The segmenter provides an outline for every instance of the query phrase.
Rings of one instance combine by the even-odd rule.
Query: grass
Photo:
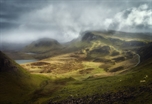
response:
[[[0,99],[1,97],[0,102],[2,104],[9,104],[7,103],[19,104],[23,103],[29,99],[30,99],[31,96],[29,96],[31,92],[32,93],[35,89],[36,88],[38,88],[40,84],[41,83],[45,80],[49,79],[48,78],[38,75],[23,76],[23,77],[13,75],[12,73],[2,73],[4,74],[0,74]]]
[[[57,101],[69,98],[70,96],[77,97],[89,96],[96,94],[103,94],[109,92],[116,92],[120,90],[125,90],[128,88],[137,88],[137,89],[141,86],[148,86],[152,81],[151,72],[152,74],[152,64],[147,64],[145,68],[145,66],[141,66],[134,68],[132,72],[129,72],[125,74],[121,74],[116,76],[107,77],[97,78],[91,78],[81,81],[75,81],[67,83],[68,84],[61,89],[56,92],[55,93],[51,98],[51,99],[55,99],[53,100]],[[136,102],[140,102],[142,95],[138,96],[138,95],[139,94],[135,93],[137,98],[135,100],[137,101],[131,101],[131,103]],[[143,93],[143,96],[150,96],[149,93]],[[147,97],[147,99],[148,99],[150,103],[152,100],[149,99],[151,97]],[[141,80],[146,80],[146,82],[141,82]],[[148,76],[146,79],[145,76]],[[59,96],[61,97],[58,97]]]
[[[12,103],[13,104],[25,104],[30,103],[35,104],[39,104],[47,102],[50,98],[51,97],[55,95],[58,90],[62,89],[65,86],[70,84],[67,83],[74,82],[75,84],[75,80],[77,84],[77,81],[74,79],[80,80],[85,79],[91,75],[93,73],[103,72],[99,69],[93,70],[89,73],[91,74],[85,74],[83,75],[79,74],[79,70],[74,71],[67,73],[59,75],[59,74],[54,76],[56,77],[42,75],[38,74],[31,74],[31,75],[19,66],[17,65],[18,68],[20,72],[16,75],[11,72],[12,73],[5,72],[7,73],[0,74],[0,79],[1,83],[0,88],[0,98],[1,96],[0,102],[4,104]],[[97,66],[92,63],[82,63],[85,64],[85,71],[91,65],[92,67],[97,68]],[[15,64],[13,60],[12,62]],[[73,76],[74,78],[70,77]]]
[[[53,78],[50,76],[37,75],[33,74],[28,76],[19,77],[15,76],[11,73],[4,73],[0,75],[0,93],[0,101],[2,104],[6,104],[10,103],[15,104],[31,104],[29,103],[36,104],[47,104],[47,103],[50,99],[54,101],[60,101],[71,97],[76,98],[78,98],[86,96],[91,96],[96,94],[100,94],[101,95],[105,93],[112,92],[124,91],[128,88],[137,88],[137,92],[140,86],[147,86],[152,82],[152,78],[151,75],[152,71],[151,69],[152,67],[151,60],[146,61],[148,62],[143,63],[139,66],[134,68],[130,71],[123,74],[115,75],[117,76],[99,77],[89,77],[88,78],[89,74],[86,74],[82,75],[75,72],[75,76],[77,73],[77,77],[78,79],[81,75],[82,76],[86,78],[81,78],[78,80],[76,80],[69,75],[72,73],[68,73],[69,77],[65,75],[67,77],[61,77]],[[149,93],[148,92],[144,92],[140,95],[139,96],[136,92],[132,93],[136,96],[135,100],[129,102],[134,103],[139,103],[142,99],[143,98],[148,99],[147,102],[151,102]],[[91,74],[96,73],[102,73],[102,69],[95,67],[93,67],[97,69],[90,72]],[[90,63],[86,63],[86,67],[87,69],[87,65],[93,66],[95,66]],[[144,80],[147,82],[142,82],[140,81]]]
[[[151,67],[152,69],[151,59],[150,59],[143,63],[139,66],[132,69],[127,72],[127,71],[123,74],[116,75],[112,76],[100,76],[100,74],[97,78],[96,76],[91,76],[101,73],[107,73],[103,70],[97,66],[101,64],[90,62],[83,62],[84,68],[70,72],[62,74],[52,75],[51,74],[46,76],[33,74],[32,73],[30,81],[29,79],[25,80],[24,78],[24,83],[29,83],[25,86],[28,90],[24,92],[20,91],[24,89],[17,91],[20,93],[15,96],[20,96],[19,94],[23,93],[24,96],[19,100],[20,102],[25,101],[26,103],[41,104],[46,104],[50,99],[53,101],[59,101],[67,99],[72,97],[74,98],[78,98],[86,96],[91,96],[96,94],[100,94],[101,95],[105,93],[111,92],[115,93],[119,91],[124,91],[128,88],[137,88],[137,91],[133,93],[134,95],[138,95],[136,92],[138,92],[138,88],[141,86],[147,86],[152,82],[152,78],[150,77],[152,72]],[[88,72],[90,73],[85,73],[81,74],[80,71],[82,70],[87,72],[89,68],[93,68]],[[150,96],[148,95],[150,94],[145,92],[143,96]],[[14,101],[13,100],[11,101],[17,103],[18,99]],[[141,97],[140,95],[135,97],[137,98],[137,99]],[[26,87],[32,84],[32,86],[28,88]],[[141,82],[142,80],[146,80],[146,82]],[[146,79],[144,77],[148,76]],[[13,89],[18,89],[17,87]],[[6,85],[10,85],[12,84],[8,84]],[[13,94],[13,93],[14,92],[10,93]],[[14,82],[16,81],[11,81]]]
[[[142,92],[144,93],[138,95],[138,91],[140,86],[148,86],[152,81],[152,76],[151,78],[152,69],[151,71],[152,65],[150,60],[146,61],[148,62],[143,63],[139,66],[134,68],[128,72],[125,72],[125,74],[115,75],[117,76],[99,77],[100,78],[92,77],[88,77],[87,79],[88,74],[84,75],[78,75],[77,78],[78,78],[81,76],[85,77],[87,78],[82,78],[78,80],[76,80],[71,77],[67,77],[69,76],[67,74],[64,76],[59,76],[56,78],[55,79],[51,77],[45,77],[38,75],[34,75],[32,83],[33,82],[38,83],[41,85],[37,85],[37,89],[32,91],[32,89],[28,95],[30,95],[28,100],[34,104],[46,104],[50,99],[54,101],[59,101],[70,98],[70,97],[77,98],[83,97],[86,96],[91,96],[97,94],[101,95],[105,93],[111,92],[115,93],[119,91],[124,91],[130,88],[133,88],[138,89],[133,92],[133,95],[136,97],[135,100],[131,100],[130,103],[138,103],[143,100],[141,99],[143,98],[148,99],[145,101],[150,102],[151,102],[149,93],[145,92]],[[91,71],[91,73],[97,73],[102,72],[101,69],[98,69]],[[141,82],[142,80],[146,80],[146,82]],[[68,73],[69,75],[70,76],[71,73]],[[149,76],[146,78],[144,77]],[[88,64],[91,65],[93,64]],[[76,76],[76,71],[75,74]]]
[[[30,93],[34,91],[39,85],[41,83],[48,78],[41,76],[34,75],[30,75],[27,71],[17,64],[12,60],[1,52],[0,53],[0,59],[1,59],[0,63],[2,66],[3,70],[1,71],[0,72],[0,103],[3,104],[17,104],[26,103],[30,97]]]
[[[58,74],[53,73],[47,74],[46,73],[39,75],[41,74],[30,74],[14,62],[12,61],[13,64],[16,65],[17,69],[19,69],[18,73],[6,73],[0,74],[0,103],[5,104],[11,103],[12,104],[47,104],[50,99],[53,101],[58,101],[65,100],[69,98],[80,98],[86,96],[91,96],[97,94],[102,95],[106,93],[116,93],[120,91],[127,91],[129,94],[130,92],[130,88],[134,88],[135,90],[131,92],[132,95],[135,96],[134,100],[128,102],[133,103],[140,103],[140,101],[143,101],[142,98],[146,99],[147,103],[152,102],[150,94],[151,93],[145,92],[138,94],[139,92],[140,87],[144,86],[145,88],[149,87],[152,81],[151,72],[152,74],[152,59],[149,59],[140,65],[132,69],[122,73],[110,76],[103,76],[106,73],[103,68],[99,68],[99,67],[102,63],[86,62],[82,62],[82,63],[84,67],[83,67],[79,69],[64,73],[56,73]],[[91,45],[90,49],[92,50],[98,46],[105,44],[112,45],[112,48],[116,43],[113,46],[112,43],[108,38],[108,40],[104,39],[100,39],[104,41],[96,43],[95,45],[95,42],[91,43],[84,42],[76,43],[71,44],[67,49],[71,49],[72,52],[75,47],[78,49],[84,47],[88,47],[90,45]],[[122,45],[121,41],[118,41],[118,45]],[[69,63],[64,66],[67,66],[72,63],[69,62]],[[82,71],[84,73],[79,73]],[[66,68],[62,68],[60,69],[64,69]],[[104,74],[102,76],[100,74]]]

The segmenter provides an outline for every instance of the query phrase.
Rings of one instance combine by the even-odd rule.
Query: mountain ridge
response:
[[[42,38],[40,39],[39,39],[26,46],[23,50],[27,52],[37,53],[41,53],[56,49],[58,49],[62,46],[61,45],[57,40],[49,38]]]

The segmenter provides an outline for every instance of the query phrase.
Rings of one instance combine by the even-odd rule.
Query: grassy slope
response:
[[[26,104],[26,101],[30,98],[29,94],[31,93],[36,89],[34,88],[38,88],[40,83],[48,78],[42,76],[34,75],[30,75],[26,70],[21,67],[8,57],[6,55],[1,52],[0,53],[0,58],[2,63],[6,60],[9,62],[7,65],[0,64],[3,65],[0,67],[4,70],[2,71],[0,71],[0,103],[2,104],[6,104],[11,103],[15,104],[19,103],[20,104],[24,102],[25,100],[25,104]]]
[[[74,79],[52,79],[52,78],[41,75],[30,74],[24,69],[19,65],[12,60],[4,54],[1,51],[0,53],[0,63],[4,63],[2,62],[6,60],[5,59],[10,62],[6,65],[6,64],[2,66],[0,72],[0,104],[36,104],[46,101],[50,95],[58,89],[64,85],[65,85],[66,81],[72,80]],[[15,66],[15,70],[14,68]]]
[[[73,96],[74,98],[78,98],[83,97],[88,95],[91,96],[96,94],[100,94],[101,95],[109,92],[116,93],[121,90],[122,91],[127,91],[127,89],[132,88],[138,89],[132,92],[133,96],[135,96],[134,100],[130,101],[130,102],[135,103],[139,102],[144,99],[146,99],[147,103],[152,102],[150,94],[151,93],[145,92],[138,94],[139,92],[139,87],[142,86],[148,87],[152,81],[151,72],[152,74],[152,59],[150,59],[145,62],[131,70],[125,73],[119,75],[106,77],[96,78],[87,78],[89,79],[79,81],[72,78],[61,78],[53,79],[49,77],[38,75],[25,75],[24,73],[28,74],[22,68],[18,66],[18,68],[21,69],[22,76],[17,76],[12,73],[6,73],[0,74],[0,103],[4,104],[7,103],[11,103],[18,104],[16,103],[27,104],[34,103],[36,104],[47,103],[50,98],[54,101],[58,101],[67,99],[69,96]],[[74,46],[79,48],[82,44],[73,44],[76,45]],[[141,82],[139,81],[146,80],[146,82]],[[143,78],[147,76],[149,77],[145,78]],[[106,42],[108,41],[104,42],[107,43],[110,41]],[[87,45],[89,44],[85,44],[83,45]]]
[[[152,82],[151,72],[152,74],[152,58],[150,61],[150,59],[141,65],[131,70],[133,71],[129,72],[115,76],[99,78],[90,78],[86,80],[81,81],[77,81],[69,82],[65,87],[58,91],[53,95],[51,99],[57,101],[61,100],[66,99],[70,96],[72,96],[75,98],[83,97],[88,95],[89,96],[97,94],[101,95],[102,94],[110,92],[115,93],[116,93],[119,91],[124,91],[129,92],[131,93],[134,98],[133,100],[131,99],[128,101],[131,103],[140,103],[145,100],[146,100],[145,103],[147,104],[152,102],[151,97],[151,93],[147,91],[147,92],[143,90],[143,92],[139,91],[141,89],[139,88],[145,86],[143,87],[147,88],[152,85],[149,84]],[[136,89],[130,92],[130,87],[131,88]],[[144,80],[147,82],[142,82],[140,81]],[[115,102],[119,102],[119,99],[118,101]],[[145,77],[148,76],[147,78]]]
[[[151,97],[152,97],[150,91],[152,91],[151,86],[152,88],[152,83],[151,85],[152,79],[151,75],[152,71],[152,58],[151,58],[131,70],[127,71],[124,73],[118,75],[106,77],[88,77],[87,79],[79,80],[75,80],[71,77],[67,78],[61,77],[63,78],[59,78],[53,79],[51,78],[46,81],[42,82],[40,87],[35,90],[30,97],[31,97],[30,102],[37,104],[47,104],[50,99],[54,102],[55,101],[65,101],[68,99],[76,99],[81,98],[86,101],[88,101],[89,100],[84,97],[89,96],[91,99],[91,97],[98,94],[97,99],[94,101],[103,100],[103,103],[112,103],[114,102],[121,103],[122,100],[129,103],[136,104],[136,103],[141,104],[144,102],[145,104],[149,104],[152,102]],[[113,98],[107,98],[103,97],[107,94],[109,94],[113,97],[115,96],[115,100],[113,100]],[[123,95],[119,96],[119,95],[123,93]],[[145,82],[141,81],[145,80]],[[105,101],[110,101],[108,102]]]
[[[7,74],[9,73],[4,73],[0,75],[1,79],[0,77],[0,93],[1,91],[0,96],[0,103],[2,104],[6,104],[10,103],[17,104],[25,103],[26,104],[27,100],[31,98],[30,93],[32,93],[39,85],[43,80],[45,80],[47,79],[41,76],[37,76],[23,77],[17,77],[11,74],[12,73]]]
[[[116,93],[119,91],[127,91],[127,95],[130,91],[130,87],[131,88],[137,89],[131,92],[131,94],[136,98],[132,99],[134,100],[130,99],[129,102],[134,103],[140,103],[140,101],[142,101],[146,99],[146,103],[148,104],[148,103],[152,102],[151,97],[149,92],[145,92],[139,93],[139,87],[141,86],[148,87],[152,81],[151,72],[152,74],[152,59],[149,59],[137,67],[136,67],[130,71],[125,73],[126,74],[121,74],[116,76],[96,78],[87,78],[89,79],[79,81],[72,78],[67,78],[53,79],[39,75],[22,75],[22,77],[18,76],[14,76],[14,74],[12,73],[6,73],[0,74],[0,93],[0,102],[4,104],[10,103],[17,104],[17,103],[22,104],[31,104],[35,103],[36,104],[47,103],[50,98],[54,101],[58,101],[63,100],[69,98],[69,96],[73,96],[73,98],[78,98],[86,96],[91,96],[97,94],[101,95],[109,92]],[[146,80],[146,82],[139,82],[142,80]],[[147,76],[149,77],[145,78],[143,78]],[[118,101],[115,102],[119,102],[119,98]]]
[[[141,64],[140,66],[133,68],[133,70],[122,74],[113,76],[97,78],[91,78],[89,77],[88,79],[80,81],[76,80],[68,80],[71,78],[65,78],[57,79],[53,81],[50,81],[35,92],[38,92],[33,94],[35,95],[33,95],[35,99],[34,102],[37,103],[43,103],[41,102],[47,103],[49,99],[52,99],[54,101],[59,101],[64,100],[70,97],[71,96],[73,96],[73,98],[78,98],[83,97],[88,95],[91,96],[96,94],[100,94],[101,95],[105,93],[116,93],[120,91],[125,91],[128,93],[130,93],[130,88],[136,89],[138,90],[134,90],[131,94],[135,97],[134,100],[130,101],[131,102],[140,102],[142,99],[142,97],[148,99],[146,103],[151,102],[150,93],[144,92],[140,94],[138,94],[140,89],[139,87],[144,86],[147,88],[148,86],[152,86],[150,84],[152,81],[151,75],[152,69],[151,71],[152,65],[148,63],[150,63],[152,59]],[[103,41],[101,42],[108,44],[112,45],[112,44],[109,40],[107,41],[103,39]],[[75,45],[79,48],[79,44],[73,44]],[[146,80],[146,82],[139,82],[143,80]],[[148,76],[149,77],[145,79],[146,76]],[[59,79],[59,83],[58,81]],[[56,82],[57,80],[57,84]]]

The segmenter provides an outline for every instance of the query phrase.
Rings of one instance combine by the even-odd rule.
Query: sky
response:
[[[90,30],[113,30],[129,32],[152,32],[152,0],[0,0],[0,42],[13,42],[20,43],[33,41],[40,38],[46,37],[55,39],[61,42],[66,42],[78,37],[82,32]]]

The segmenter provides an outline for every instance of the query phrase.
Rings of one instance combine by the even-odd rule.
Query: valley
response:
[[[83,73],[83,76],[89,77],[96,76],[114,75],[130,69],[137,66],[140,62],[140,57],[135,51],[128,49],[122,49],[120,45],[119,48],[117,42],[113,44],[112,43],[107,36],[102,34],[100,38],[99,33],[98,35],[91,33],[87,33],[82,37],[82,41],[78,41],[73,45],[78,44],[82,44],[81,47],[83,46],[83,42],[84,43],[88,45],[83,48],[76,47],[79,49],[75,50],[77,51],[73,50],[73,52],[63,53],[61,52],[65,50],[61,48],[61,51],[56,55],[52,56],[48,58],[42,59],[40,61],[33,63],[26,63],[21,65],[22,67],[26,69],[32,73],[49,75],[54,77],[59,76],[63,76],[76,78],[73,76],[77,76],[79,79],[81,75],[80,73]],[[122,41],[119,44],[125,44],[126,42],[119,39],[118,41]],[[57,53],[55,48],[53,52]],[[111,41],[114,38],[110,37]],[[135,46],[136,48],[140,46]],[[42,54],[46,54],[48,53],[44,53]],[[70,46],[73,47],[75,46]]]
[[[6,94],[4,96],[4,92],[0,95],[3,99],[0,100],[4,104],[10,103],[14,104],[18,103],[27,104],[93,104],[91,103],[99,104],[120,103],[143,104],[144,101],[146,104],[150,104],[152,102],[150,94],[151,90],[152,92],[151,85],[152,79],[151,74],[152,70],[152,44],[151,37],[147,39],[143,38],[142,34],[134,35],[137,37],[131,38],[126,32],[124,37],[121,36],[125,33],[119,32],[114,33],[110,32],[92,31],[94,32],[85,32],[81,37],[81,39],[75,39],[67,43],[62,44],[53,39],[40,39],[36,41],[31,43],[21,50],[13,53],[13,52],[4,51],[8,56],[15,60],[18,59],[27,59],[25,60],[33,59],[37,61],[33,62],[28,62],[20,63],[20,65],[17,64],[2,53],[1,54],[2,58],[1,65],[3,66],[0,74],[1,76],[0,80],[2,85],[0,89],[8,88],[8,86],[12,86],[14,90],[12,92],[10,87],[8,91],[5,90]],[[11,97],[16,92],[18,93],[12,99]],[[14,84],[10,83],[9,80],[15,82]],[[17,71],[10,72],[12,69]],[[15,73],[10,75],[8,72]],[[21,99],[16,99],[21,96]],[[15,79],[21,79],[18,81]],[[12,76],[15,74],[17,76]]]

